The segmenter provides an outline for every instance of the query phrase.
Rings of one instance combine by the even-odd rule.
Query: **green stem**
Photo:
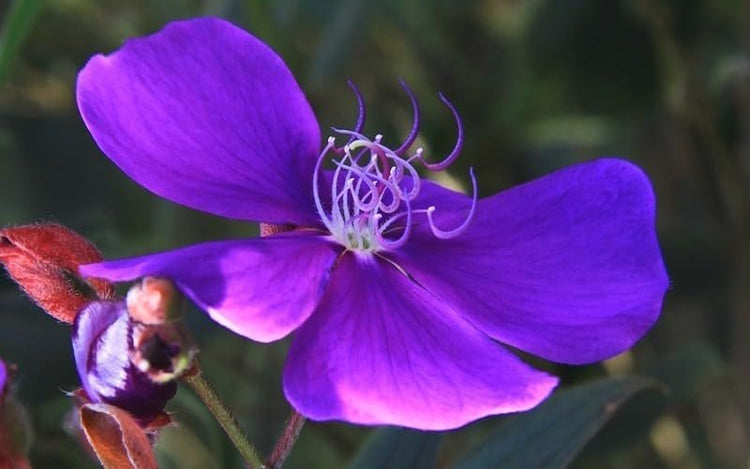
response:
[[[196,372],[184,377],[185,382],[203,402],[219,423],[251,469],[266,469],[266,466],[257,451],[247,438],[244,432],[237,421],[213,390],[208,383],[201,375],[199,368]]]

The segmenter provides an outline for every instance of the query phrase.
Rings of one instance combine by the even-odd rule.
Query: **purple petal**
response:
[[[145,423],[149,422],[162,412],[168,400],[173,397],[177,389],[176,382],[161,384],[152,382],[147,375],[136,368],[130,361],[130,338],[131,326],[124,302],[97,301],[90,303],[79,312],[73,324],[73,348],[77,369],[83,386],[89,398],[94,402],[104,402],[127,410],[135,417]]]
[[[339,262],[317,310],[294,336],[284,373],[284,390],[291,404],[304,415],[315,420],[337,419],[362,424],[389,424],[432,430],[455,428],[484,416],[526,410],[536,405],[548,395],[557,383],[557,379],[532,369],[471,325],[442,301],[404,276],[390,264],[378,258],[346,254]]]
[[[81,266],[81,273],[88,277],[99,277],[114,281],[127,281],[146,276],[160,276],[172,279],[180,289],[208,313],[214,320],[241,335],[260,342],[268,342],[280,339],[299,326],[310,315],[317,304],[327,280],[329,271],[340,250],[316,235],[293,233],[256,239],[205,243],[167,252],[134,258]]]
[[[608,159],[571,167],[480,201],[475,220],[464,234],[451,240],[436,240],[422,224],[404,248],[388,255],[426,288],[453,306],[471,322],[497,340],[556,362],[580,364],[608,358],[631,347],[657,320],[668,282],[655,232],[655,203],[652,188],[645,174],[635,166],[622,160]],[[459,225],[468,211],[469,199],[431,185],[425,194],[435,199],[437,223],[449,227]]]
[[[120,50],[108,55],[95,55],[79,74],[77,86],[78,107],[85,123],[100,148],[129,176],[152,192],[180,204],[226,217],[276,223],[312,224],[317,222],[312,196],[312,174],[320,143],[319,127],[307,100],[282,59],[266,45],[240,28],[216,17],[173,22],[149,37],[127,40]]]

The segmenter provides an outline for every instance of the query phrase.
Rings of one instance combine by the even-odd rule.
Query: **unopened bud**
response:
[[[90,402],[109,404],[128,411],[142,426],[147,426],[162,415],[164,407],[176,392],[176,379],[189,365],[194,353],[193,349],[179,323],[170,322],[160,325],[143,324],[133,319],[128,312],[125,301],[94,301],[81,310],[73,325],[73,345],[76,364],[84,389]]]
[[[191,345],[186,333],[179,323],[170,323],[158,325],[153,325],[134,323],[132,330],[132,338],[133,346],[130,356],[131,361],[140,371],[144,373],[153,381],[157,383],[169,382],[182,375],[191,363],[194,355],[194,349]]]

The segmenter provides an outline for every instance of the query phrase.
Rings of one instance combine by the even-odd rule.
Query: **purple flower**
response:
[[[174,22],[152,36],[127,41],[117,53],[94,56],[78,76],[77,101],[86,125],[103,152],[140,185],[171,201],[221,216],[273,224],[292,224],[296,230],[262,238],[206,243],[164,253],[85,266],[82,274],[121,282],[149,275],[169,277],[217,322],[250,339],[267,343],[294,333],[283,377],[284,394],[298,411],[315,420],[339,419],[362,424],[393,424],[425,429],[452,429],[483,416],[531,409],[546,397],[558,380],[525,364],[499,342],[559,363],[580,364],[602,360],[628,349],[654,324],[668,282],[654,230],[654,196],[647,177],[633,164],[611,158],[575,166],[490,197],[477,200],[474,173],[472,198],[421,179],[414,168],[419,164],[432,171],[442,171],[457,157],[463,138],[460,119],[448,101],[440,97],[457,119],[460,134],[455,150],[439,163],[427,163],[421,149],[407,153],[418,131],[418,120],[405,142],[393,150],[382,137],[363,136],[364,108],[360,94],[360,117],[354,131],[336,130],[321,151],[319,126],[307,100],[282,60],[261,41],[219,18]],[[322,169],[331,158],[335,170]]]

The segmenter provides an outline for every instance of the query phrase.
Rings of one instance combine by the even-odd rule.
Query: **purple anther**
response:
[[[410,132],[405,140],[394,152],[397,155],[402,156],[407,149],[413,144],[416,139],[419,132],[420,119],[419,106],[416,98],[410,88],[406,84],[403,79],[398,79],[402,87],[408,95],[412,105],[413,113],[413,124]]]
[[[424,167],[432,171],[441,171],[449,167],[459,155],[463,147],[464,135],[462,121],[456,109],[448,99],[441,93],[438,94],[441,101],[452,113],[456,122],[458,132],[455,146],[449,155],[442,161],[438,163],[429,163],[425,161],[421,155],[416,157],[423,163]]]

